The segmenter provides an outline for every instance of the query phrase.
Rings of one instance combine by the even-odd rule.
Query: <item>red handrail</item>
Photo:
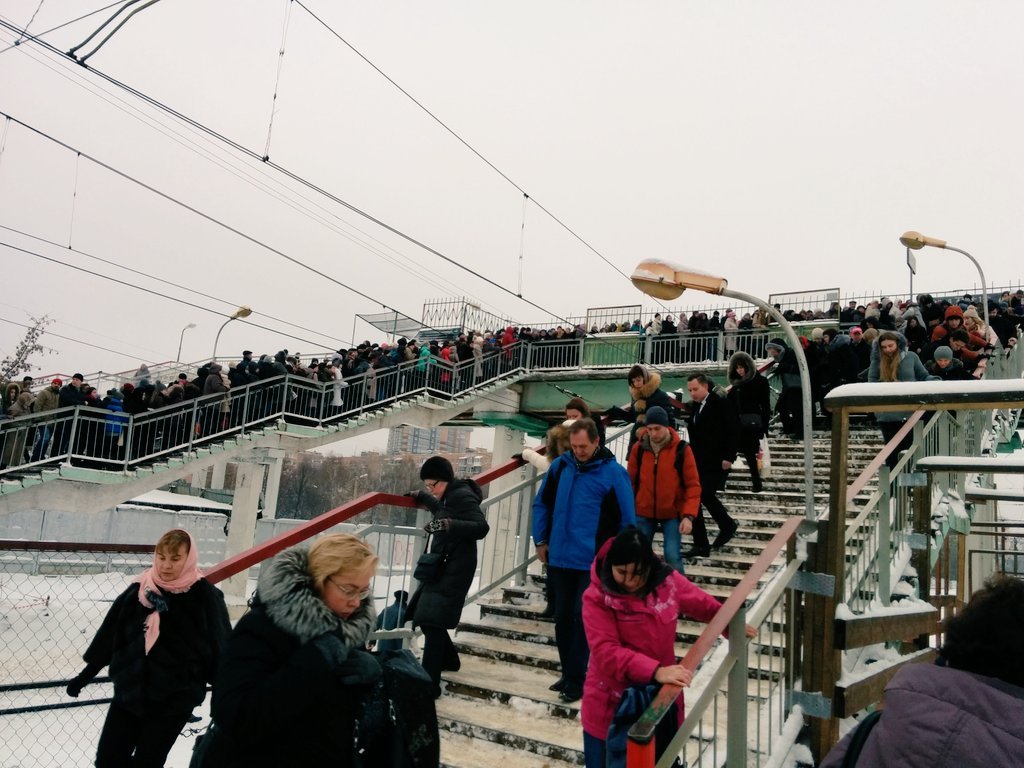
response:
[[[411,508],[416,507],[416,503],[408,496],[376,492],[371,492],[322,514],[220,563],[205,572],[205,578],[212,583],[217,583],[261,562],[286,548],[297,544],[340,523],[344,522],[369,509],[380,504]],[[523,465],[523,460],[512,459],[472,478],[480,485],[485,485]]]

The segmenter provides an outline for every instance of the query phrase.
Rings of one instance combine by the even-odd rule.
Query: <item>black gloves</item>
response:
[[[311,642],[320,652],[342,684],[349,685],[369,684],[374,682],[383,674],[380,665],[371,654],[361,649],[350,649],[342,638],[341,630],[323,633]]]
[[[621,422],[630,420],[630,414],[624,409],[618,406],[614,406],[606,410],[606,415],[608,415],[613,422]]]
[[[448,531],[450,527],[450,518],[434,518],[425,525],[423,529],[426,533],[431,534]]]
[[[89,664],[82,672],[70,681],[66,688],[67,695],[74,698],[77,698],[84,686],[91,682],[103,667],[102,665],[97,665]]]
[[[349,648],[344,642],[341,636],[340,630],[326,632],[313,639],[313,644],[332,668],[337,668],[348,658],[349,652]]]
[[[358,649],[354,649],[345,661],[335,668],[335,673],[343,685],[368,685],[373,683],[382,676],[382,669],[377,659],[368,652]]]

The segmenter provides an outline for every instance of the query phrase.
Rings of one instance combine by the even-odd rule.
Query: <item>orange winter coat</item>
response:
[[[682,441],[675,430],[670,430],[670,441],[655,455],[651,448],[649,437],[645,436],[632,447],[628,460],[628,471],[634,488],[636,516],[657,520],[695,518],[699,512],[701,488],[696,462],[692,450],[688,444]],[[681,463],[676,461],[678,450],[684,451]]]

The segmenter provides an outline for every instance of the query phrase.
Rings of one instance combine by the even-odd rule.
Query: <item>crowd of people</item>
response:
[[[628,407],[609,409],[607,420],[633,423],[625,466],[605,445],[601,419],[580,397],[566,403],[565,420],[551,428],[543,458],[545,474],[533,504],[532,535],[539,560],[545,565],[561,676],[550,686],[566,704],[580,700],[586,766],[604,766],[617,746],[625,711],[654,684],[688,685],[692,674],[674,655],[675,619],[683,615],[709,622],[721,604],[685,578],[685,562],[724,548],[740,527],[719,498],[739,453],[746,457],[754,492],[762,492],[755,451],[771,420],[768,382],[750,354],[736,350],[729,359],[728,388],[719,387],[703,372],[690,373],[687,382],[688,402],[679,403],[662,390],[659,372],[637,364],[627,374]],[[205,681],[215,681],[213,704],[216,737],[205,765],[278,764],[299,755],[312,763],[349,745],[358,714],[350,694],[380,678],[379,664],[364,649],[376,620],[370,589],[377,557],[355,537],[334,537],[278,555],[262,571],[253,610],[226,637],[218,592],[201,586],[191,538],[185,534],[158,544],[152,569],[118,599],[85,656],[87,667],[67,688],[71,696],[109,664],[116,691],[99,745],[98,765],[114,765],[134,750],[136,763],[157,765],[180,729]],[[818,402],[832,387],[859,380],[883,382],[981,376],[980,361],[1011,345],[1020,330],[995,305],[984,323],[972,304],[938,303],[923,295],[913,306],[872,305],[850,330],[818,329],[802,340]],[[428,550],[444,563],[437,576],[422,580],[408,604],[400,593],[387,629],[410,622],[424,633],[422,665],[439,696],[442,672],[461,668],[460,657],[448,633],[457,625],[476,569],[477,542],[489,533],[478,485],[458,478],[445,458],[432,456],[420,469],[426,490],[408,494],[431,513]],[[411,344],[402,339],[394,350],[368,345],[306,367],[283,351],[270,360],[246,354],[226,371],[212,362],[198,382],[184,376],[164,389],[148,383],[145,371],[100,402],[116,422],[137,405],[136,391],[164,394],[170,388],[210,395],[285,373],[325,381],[364,376],[387,354],[407,355]],[[794,351],[779,337],[765,343],[783,388],[776,407],[785,431],[799,438],[801,396]],[[296,725],[283,732],[272,753],[253,748],[249,734],[279,731],[277,720],[266,721],[267,700],[302,701]],[[86,384],[77,373],[67,385],[54,379],[43,399],[63,406],[65,389],[84,404]],[[219,627],[210,645],[181,634],[177,621],[197,622]],[[889,439],[906,414],[894,413],[878,421]],[[191,673],[170,679],[166,673],[191,658]],[[710,542],[702,511],[717,522],[718,536]],[[31,381],[12,400],[31,403]],[[652,539],[660,530],[665,556],[655,555]],[[677,420],[687,421],[686,441],[677,432]],[[692,548],[683,551],[683,536],[692,536]]]

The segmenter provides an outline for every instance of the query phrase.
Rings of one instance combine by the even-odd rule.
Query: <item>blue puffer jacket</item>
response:
[[[626,526],[635,524],[634,498],[629,475],[607,448],[600,448],[590,460],[580,465],[571,452],[564,453],[553,462],[546,475],[533,505],[533,538],[535,543],[547,543],[549,547],[549,564],[556,567],[588,571],[601,544]]]

